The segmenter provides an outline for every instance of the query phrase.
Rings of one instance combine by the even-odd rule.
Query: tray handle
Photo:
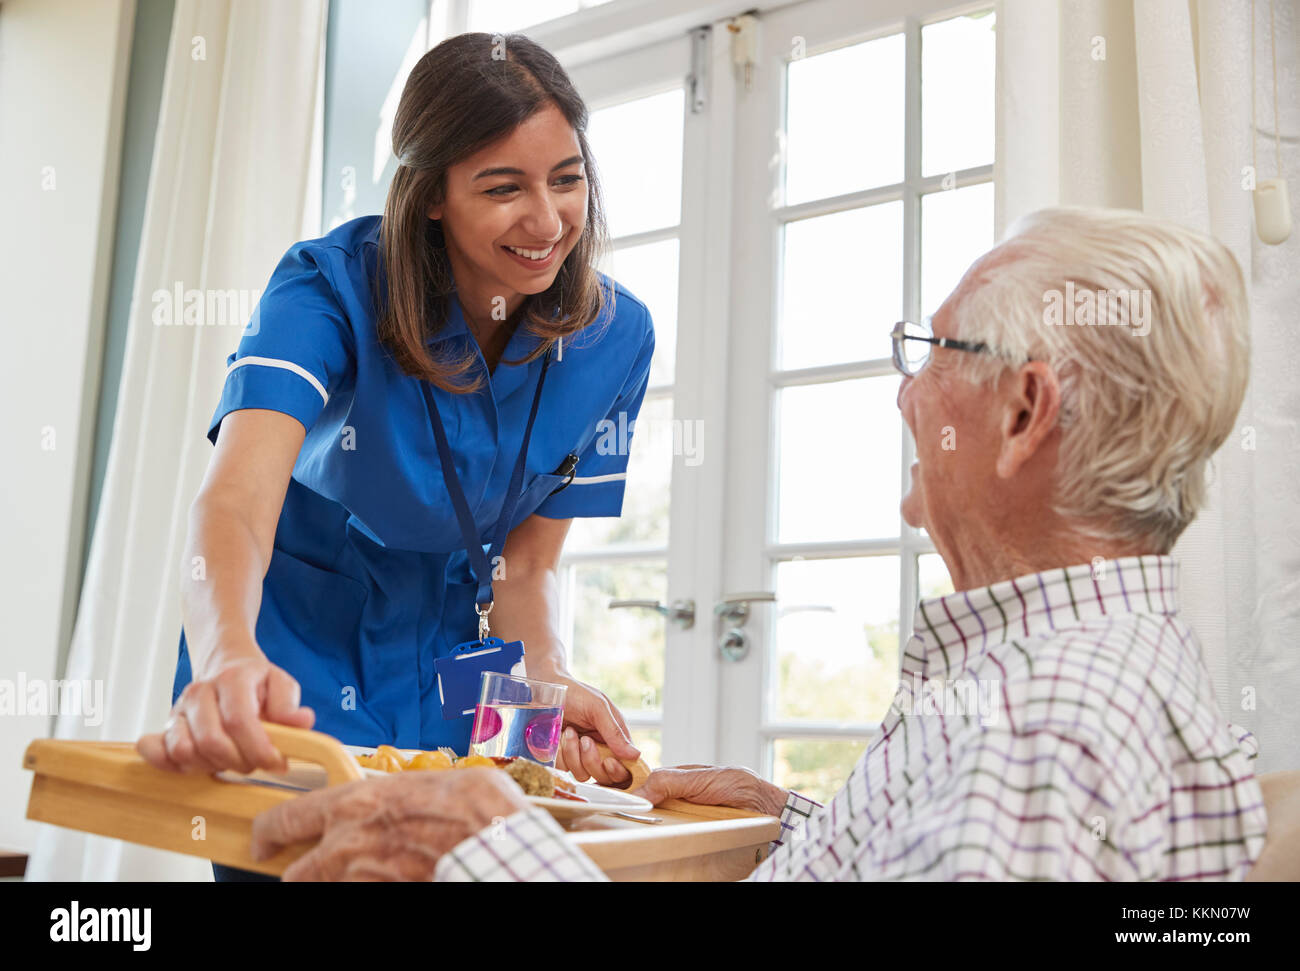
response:
[[[282,755],[310,761],[319,765],[326,771],[329,784],[336,785],[358,780],[364,777],[358,761],[342,747],[338,740],[324,733],[263,721],[262,725],[274,745]]]
[[[631,774],[632,778],[630,783],[622,787],[627,790],[635,790],[641,786],[651,773],[651,769],[642,757],[635,760],[626,760],[615,757],[611,749],[603,743],[596,743],[598,753],[602,760],[609,758],[614,758],[622,764]]]

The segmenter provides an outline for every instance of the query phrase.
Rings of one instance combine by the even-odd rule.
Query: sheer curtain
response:
[[[212,451],[204,435],[224,376],[225,358],[238,341],[245,315],[285,249],[300,236],[318,141],[314,140],[326,12],[326,0],[177,0],[171,35],[113,438],[66,678],[103,680],[105,697],[103,725],[89,730],[76,719],[58,719],[58,738],[128,740],[161,726],[169,708],[179,632],[179,579],[187,513]],[[211,879],[208,862],[45,825],[30,858],[28,880],[162,880]],[[185,319],[189,290],[202,295],[202,317]]]
[[[1256,0],[1254,51],[1258,132],[1251,132],[1252,45],[1250,0],[998,0],[998,134],[995,199],[999,235],[1020,214],[1057,203],[1135,208],[1211,233],[1233,250],[1251,288],[1253,339],[1251,380],[1236,430],[1215,458],[1212,500],[1179,543],[1183,612],[1201,639],[1220,705],[1229,719],[1253,730],[1261,742],[1259,772],[1300,767],[1300,706],[1300,535],[1300,333],[1293,309],[1300,304],[1300,226],[1293,209],[1300,194],[1300,17],[1296,0],[1274,0],[1282,169],[1289,183],[1296,231],[1282,245],[1264,245],[1254,235],[1251,193],[1244,187],[1255,137],[1260,178],[1276,175],[1269,0]]]

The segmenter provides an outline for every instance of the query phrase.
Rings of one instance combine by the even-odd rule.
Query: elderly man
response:
[[[971,268],[926,328],[900,323],[893,333],[895,363],[904,376],[897,401],[920,456],[902,510],[909,524],[926,527],[948,567],[957,593],[920,602],[901,662],[901,683],[881,731],[826,807],[735,768],[680,768],[655,771],[641,791],[654,802],[671,796],[768,812],[781,818],[782,838],[750,880],[986,879],[1242,879],[1262,850],[1267,820],[1253,773],[1254,739],[1230,726],[1217,706],[1195,636],[1178,615],[1178,566],[1168,553],[1203,503],[1208,460],[1231,432],[1248,377],[1248,305],[1240,270],[1227,249],[1203,235],[1132,212],[1060,209],[1032,214]],[[321,843],[286,872],[287,878],[600,879],[601,874],[543,810],[531,808],[502,772],[473,770],[402,775],[313,794],[257,818],[253,852],[319,836]]]

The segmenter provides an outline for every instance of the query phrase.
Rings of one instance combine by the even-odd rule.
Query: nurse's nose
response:
[[[562,220],[548,193],[543,193],[532,202],[521,223],[523,230],[538,241],[553,242],[559,238],[562,232]]]

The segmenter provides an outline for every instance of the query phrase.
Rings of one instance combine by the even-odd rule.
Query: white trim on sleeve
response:
[[[575,477],[568,482],[570,486],[599,484],[602,483],[627,480],[627,472],[587,477]]]
[[[308,381],[321,396],[324,402],[328,404],[329,396],[325,388],[318,378],[310,372],[294,362],[257,356],[249,356],[238,359],[230,364],[226,373],[227,377],[237,368],[246,365],[255,365],[281,368],[292,372]]]

